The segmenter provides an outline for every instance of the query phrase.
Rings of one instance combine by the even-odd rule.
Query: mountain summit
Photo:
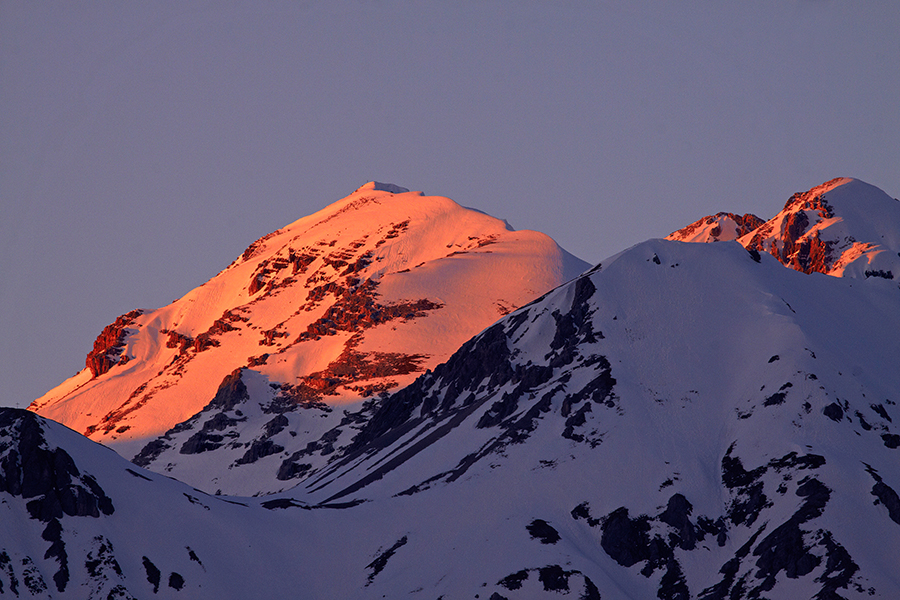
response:
[[[581,273],[588,265],[562,250],[546,235],[530,231],[512,231],[505,222],[461,206],[447,198],[423,195],[392,184],[371,182],[334,204],[255,241],[241,256],[214,278],[162,309],[129,311],[101,332],[87,357],[85,369],[31,404],[30,410],[60,422],[97,441],[139,448],[140,440],[155,437],[195,414],[215,397],[220,383],[240,368],[259,388],[273,392],[267,400],[285,405],[300,404],[337,405],[351,403],[407,383],[418,374],[446,359],[463,341],[512,310]]]
[[[788,267],[806,273],[818,272],[836,276],[847,276],[857,278],[880,277],[890,279],[900,276],[900,201],[891,198],[880,189],[856,179],[836,178],[802,193],[795,193],[776,216],[765,222],[753,215],[736,216],[726,212],[707,217],[669,235],[666,239],[690,242],[711,242],[735,239],[747,248],[771,254]]]

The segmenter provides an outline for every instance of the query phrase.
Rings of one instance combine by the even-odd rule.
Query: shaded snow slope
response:
[[[291,490],[256,499],[207,496],[137,467],[55,425],[34,418],[73,459],[80,474],[54,479],[101,497],[85,479],[89,474],[116,509],[112,514],[54,516],[61,528],[26,513],[37,496],[1,489],[4,510],[18,511],[4,526],[20,528],[1,549],[21,585],[26,570],[38,571],[49,589],[58,567],[55,532],[60,528],[72,580],[95,586],[93,540],[112,549],[123,576],[107,575],[136,597],[150,597],[153,587],[143,556],[161,573],[159,595],[179,596],[164,584],[172,571],[197,588],[196,597],[239,598],[256,585],[255,597],[281,597],[301,590],[310,597],[579,598],[897,598],[900,594],[895,558],[900,552],[900,433],[898,429],[900,294],[894,282],[809,275],[786,269],[770,255],[749,252],[736,243],[694,244],[654,240],[633,247],[509,315],[463,344],[448,360],[355,416],[350,410],[336,437],[307,438],[314,449],[331,442],[332,452],[313,451],[295,460],[284,451],[268,456],[297,465]],[[255,393],[258,375],[247,369],[233,374],[220,388],[208,418],[223,422],[240,418],[236,402]],[[22,452],[21,435],[3,424],[1,471],[9,480],[11,452]],[[268,437],[275,444],[306,435],[289,425]],[[71,586],[60,597],[79,597]]]
[[[892,282],[843,280],[788,271],[767,255],[749,253],[736,244],[696,245],[656,241],[638,245],[587,276],[510,315],[462,347],[449,361],[384,401],[335,460],[292,492],[294,497],[332,502],[396,496],[445,495],[453,485],[492,488],[501,502],[525,488],[534,497],[532,515],[554,525],[569,547],[557,564],[589,576],[600,590],[618,590],[627,598],[744,598],[772,592],[778,597],[867,597],[871,589],[885,598],[900,593],[892,562],[900,545],[897,454],[900,436],[894,423],[900,376],[893,363],[900,354],[900,295]]]
[[[763,223],[751,214],[740,218],[725,212],[707,217],[669,235],[666,239],[691,242],[711,242],[736,239],[745,247],[771,254],[788,267],[807,273],[815,272],[858,278],[878,277],[889,279],[900,279],[900,201],[891,198],[880,189],[858,180],[846,178],[836,178],[806,192],[794,194],[775,217]]]
[[[266,581],[270,589],[289,593],[291,583],[278,573],[285,565],[277,550],[285,541],[272,534],[284,531],[285,524],[273,522],[267,511],[254,510],[244,502],[211,498],[177,481],[138,469],[110,450],[92,442],[62,426],[25,411],[1,409],[0,418],[0,514],[0,593],[27,598],[94,598],[257,597],[260,584]],[[261,555],[263,549],[275,550]]]
[[[283,405],[300,404],[331,409],[404,384],[448,357],[462,342],[513,309],[582,272],[589,265],[563,251],[549,237],[533,231],[512,231],[504,221],[461,207],[447,198],[426,196],[393,185],[372,182],[327,208],[261,238],[214,278],[168,306],[125,314],[100,333],[84,370],[34,402],[29,409],[67,425],[97,441],[112,444],[130,457],[148,439],[159,435],[203,409],[227,375],[242,367],[266,395],[263,400]]]

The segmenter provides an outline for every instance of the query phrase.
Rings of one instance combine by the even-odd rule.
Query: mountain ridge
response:
[[[292,489],[255,499],[209,496],[131,465],[106,449],[80,470],[91,475],[116,509],[110,516],[58,516],[72,582],[114,582],[134,597],[155,587],[171,596],[180,592],[164,586],[169,572],[183,588],[220,597],[237,577],[253,580],[241,585],[281,593],[292,586],[312,585],[313,594],[354,598],[413,596],[424,590],[448,598],[498,595],[494,598],[572,597],[749,598],[766,595],[818,598],[890,597],[899,589],[890,576],[893,555],[899,550],[896,451],[897,374],[888,368],[898,349],[898,291],[891,281],[808,276],[785,268],[769,255],[755,255],[736,244],[691,244],[654,240],[638,245],[512,313],[467,342],[446,364],[386,398],[357,431],[357,441],[322,471]],[[173,489],[153,497],[163,513],[191,515],[178,533],[149,533],[137,546],[127,533],[139,517],[149,532],[158,526],[122,482],[151,486],[159,479]],[[276,560],[255,576],[248,548],[224,558],[210,541],[209,518],[219,539],[244,539],[254,548],[263,541]],[[49,589],[59,564],[39,550],[18,555],[17,572],[35,565]],[[80,565],[98,561],[97,537],[124,575],[100,580]],[[850,305],[861,309],[826,332],[814,326]],[[697,344],[708,323],[729,323],[729,331]],[[221,395],[221,411],[232,416],[229,398],[243,394]],[[25,511],[26,499],[12,496],[6,505]],[[91,443],[69,432],[64,445]],[[18,438],[6,431],[5,448]],[[197,569],[188,547],[207,570]],[[742,343],[720,345],[732,336]]]
[[[245,364],[229,372],[206,398],[204,408],[151,442],[135,460],[157,472],[148,471],[42,417],[14,411],[0,413],[0,490],[9,542],[0,542],[0,585],[57,591],[62,598],[90,588],[97,597],[177,597],[186,592],[205,597],[272,596],[301,593],[316,597],[579,598],[741,599],[783,597],[815,599],[897,597],[895,558],[900,551],[900,433],[897,429],[900,341],[900,290],[892,277],[865,275],[866,269],[889,267],[894,238],[877,243],[871,232],[900,231],[900,216],[877,188],[840,179],[791,198],[782,213],[734,240],[714,244],[651,239],[625,250],[502,315],[462,342],[442,361],[354,405],[287,400],[265,372]],[[828,275],[804,272],[801,245],[816,238],[838,250],[871,245]],[[250,252],[246,291],[263,272],[258,294],[277,287],[281,269],[266,271],[265,242]],[[865,220],[846,207],[858,194],[877,207]],[[23,492],[25,454],[39,465],[27,494]],[[743,246],[756,232],[775,237],[773,246]],[[329,343],[337,336],[317,333],[321,339],[296,343]],[[195,483],[203,493],[163,474]]]
[[[735,216],[725,212],[706,217],[669,235],[666,239],[681,241],[710,242],[735,239],[747,248],[771,254],[788,267],[807,273],[817,272],[832,275],[860,278],[879,277],[890,279],[900,276],[900,237],[894,227],[900,219],[900,201],[891,198],[878,188],[856,179],[840,177],[828,181],[805,192],[792,195],[775,217],[764,222],[754,215]]]

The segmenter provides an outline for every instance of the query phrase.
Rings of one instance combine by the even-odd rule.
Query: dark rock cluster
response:
[[[814,223],[810,223],[808,212],[817,212],[820,219],[826,219],[834,216],[833,208],[826,202],[822,194],[815,194],[811,191],[794,194],[786,203],[784,209],[787,213],[779,238],[783,243],[779,245],[765,240],[774,234],[773,224],[767,224],[758,228],[747,245],[748,249],[767,252],[773,255],[783,264],[793,269],[806,273],[827,273],[833,265],[835,259],[834,242],[822,240],[818,235],[810,236],[806,234]]]
[[[62,534],[62,520],[66,517],[89,517],[98,518],[102,515],[112,515],[115,510],[112,500],[90,474],[81,472],[70,455],[62,448],[50,448],[46,443],[39,417],[27,411],[9,408],[0,408],[0,491],[24,499],[30,517],[46,524],[41,538],[49,544],[44,557],[56,559],[59,567],[52,579],[58,591],[64,591],[70,578],[69,560]],[[34,586],[41,587],[37,579],[23,582],[33,591]]]
[[[116,364],[127,362],[128,356],[121,356],[125,345],[125,338],[128,333],[128,327],[144,312],[138,309],[129,312],[117,318],[115,322],[105,327],[95,340],[93,348],[87,355],[85,365],[91,372],[94,378],[107,372]]]
[[[520,570],[501,579],[496,585],[506,590],[503,594],[495,591],[488,600],[511,600],[510,596],[526,598],[516,593],[522,590],[524,582],[528,580],[534,572],[544,592],[559,594],[568,594],[576,584],[572,580],[581,580],[581,593],[578,597],[582,600],[600,600],[601,596],[597,587],[591,579],[578,570],[566,570],[556,563],[542,567]]]
[[[722,458],[722,483],[732,496],[724,515],[714,518],[703,516],[693,517],[693,507],[685,496],[677,492],[668,499],[665,510],[653,517],[644,514],[635,516],[624,506],[598,518],[592,517],[588,503],[582,503],[572,510],[571,516],[601,530],[600,545],[606,554],[625,569],[639,564],[641,574],[648,578],[661,571],[657,596],[663,600],[698,598],[705,600],[724,600],[732,598],[760,598],[773,589],[780,574],[791,580],[811,576],[820,586],[816,598],[838,598],[837,590],[864,591],[853,581],[858,568],[845,548],[835,540],[832,533],[813,524],[829,502],[832,492],[811,473],[825,464],[825,458],[814,454],[799,455],[793,452],[750,470],[745,468],[731,446]],[[688,589],[680,564],[680,555],[695,551],[709,535],[721,549],[730,538],[747,540],[719,569],[720,581],[697,593]],[[767,496],[766,487],[773,484],[773,476],[781,476],[782,482],[776,493],[787,494],[786,482],[797,481],[794,493],[800,503],[790,516],[774,523],[769,516],[761,525],[757,523],[764,511],[774,506]],[[870,470],[877,483],[872,492],[885,505],[895,506],[895,496],[879,485],[880,477]]]

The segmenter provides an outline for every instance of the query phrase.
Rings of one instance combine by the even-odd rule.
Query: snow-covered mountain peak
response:
[[[410,192],[410,190],[404,187],[396,185],[392,183],[386,183],[375,181],[371,181],[360,187],[357,191],[383,191],[395,194]],[[421,195],[421,192],[417,192]]]
[[[806,273],[818,272],[836,276],[848,276],[861,279],[875,276],[890,279],[900,275],[900,203],[877,188],[859,180],[847,178],[837,178],[803,193],[797,193],[790,198],[781,212],[754,231],[744,235],[739,240],[745,247],[770,253],[787,266]]]
[[[436,506],[429,518],[471,533],[472,548],[493,541],[474,532],[495,531],[521,510],[531,532],[570,574],[586,574],[600,590],[618,590],[624,598],[754,598],[768,592],[778,597],[860,597],[894,588],[891,557],[865,541],[900,522],[895,456],[900,440],[894,423],[898,377],[891,360],[900,350],[896,336],[899,297],[889,285],[859,285],[838,278],[808,277],[784,268],[773,257],[729,243],[705,245],[653,240],[637,245],[509,315],[464,344],[450,359],[404,388],[381,399],[374,410],[346,417],[312,444],[313,451],[278,455],[270,465],[298,486],[267,499],[266,503],[393,503],[405,507]],[[499,597],[536,597],[540,589],[520,587],[531,576],[549,578],[549,565],[531,554],[502,581]],[[885,536],[894,549],[900,536]]]
[[[83,371],[33,403],[31,409],[108,444],[155,437],[196,414],[215,396],[218,384],[236,369],[247,369],[263,378],[264,401],[333,405],[352,403],[412,380],[416,373],[438,364],[469,337],[508,312],[582,272],[588,265],[562,250],[546,235],[531,231],[510,232],[503,221],[437,196],[425,196],[393,185],[372,183],[331,205],[255,241],[227,269],[167,307],[125,314],[101,333]]]
[[[740,218],[725,212],[707,217],[669,235],[667,239],[690,242],[711,242],[735,239],[747,248],[771,254],[788,267],[807,273],[817,272],[835,276],[847,276],[862,279],[873,277],[891,279],[900,278],[900,203],[877,188],[859,180],[850,178],[835,178],[806,192],[793,194],[774,218],[764,222],[750,214]]]
[[[796,193],[785,202],[784,210],[811,210],[814,206],[823,195],[839,187],[854,183],[859,184],[864,183],[853,178],[837,177],[812,188],[806,192]]]

